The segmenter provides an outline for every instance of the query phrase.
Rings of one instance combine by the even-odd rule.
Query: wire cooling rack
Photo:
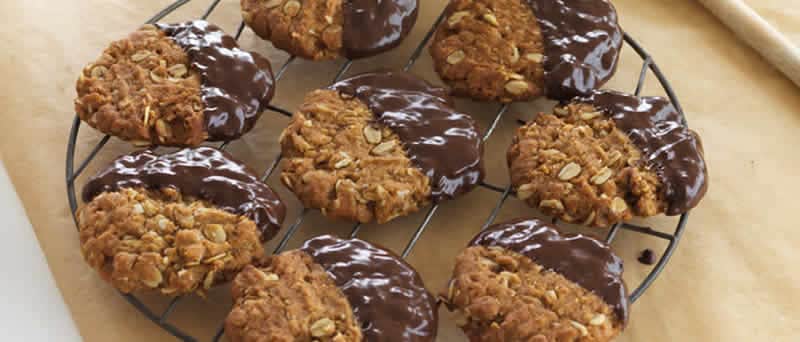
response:
[[[667,246],[656,264],[630,295],[630,303],[635,302],[654,281],[664,268],[675,250],[688,220],[688,212],[679,217],[675,230],[670,234],[646,227],[625,223],[616,224],[610,227],[605,240],[610,244],[621,230],[648,235],[668,241]],[[67,149],[66,164],[66,180],[68,201],[74,218],[78,207],[75,190],[75,181],[108,142],[111,136],[106,135],[92,148],[87,157],[76,166],[75,159],[76,142],[81,121],[76,115],[71,128]],[[639,95],[644,85],[648,71],[653,74],[679,113],[683,116],[683,110],[671,86],[650,55],[628,34],[624,32],[624,42],[632,48],[643,60],[634,94]],[[184,341],[199,341],[196,337],[191,336],[180,328],[168,322],[168,318],[180,302],[182,297],[171,298],[165,310],[156,312],[134,295],[121,293],[124,298],[150,320],[177,338]],[[500,194],[500,198],[483,226],[483,230],[493,223],[504,203],[514,192],[511,185],[500,186],[482,182],[480,186]],[[400,255],[404,258],[408,256],[424,232],[439,207],[439,204],[433,204],[427,210],[421,222]],[[418,59],[445,15],[444,10],[437,18],[407,61],[403,70],[408,71]],[[290,239],[299,228],[310,209],[304,208],[279,241],[273,253],[278,253],[283,250]],[[177,0],[153,16],[146,23],[155,23],[192,0]],[[509,104],[503,104],[497,111],[494,118],[482,137],[484,141],[489,139],[503,116],[509,108]],[[283,156],[279,154],[264,172],[261,180],[266,182],[278,166]],[[290,56],[280,67],[274,75],[276,84],[296,58]],[[351,67],[353,60],[347,60],[342,65],[332,82],[338,81]],[[200,18],[205,19],[209,17],[221,0],[213,0]],[[292,112],[283,108],[270,105],[269,110],[291,118]],[[216,342],[222,338],[224,326],[221,322],[211,341]],[[349,236],[356,237],[361,229],[361,223],[354,225]],[[238,40],[244,29],[244,22],[240,22],[234,37]],[[219,149],[225,149],[229,142],[225,142],[219,145]]]

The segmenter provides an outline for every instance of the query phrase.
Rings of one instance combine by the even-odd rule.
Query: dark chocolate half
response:
[[[285,207],[275,192],[264,183],[248,168],[225,152],[208,147],[182,149],[176,152],[159,156],[150,150],[143,150],[121,156],[111,163],[108,167],[92,177],[84,187],[82,195],[84,202],[88,202],[101,193],[127,188],[143,187],[149,189],[158,189],[164,187],[173,187],[183,195],[205,200],[226,211],[239,215],[243,215],[253,220],[261,232],[261,239],[265,241],[272,238],[278,231],[285,216]]]
[[[614,120],[617,127],[631,138],[632,143],[643,151],[643,160],[658,176],[663,184],[663,193],[668,206],[666,215],[676,215],[685,213],[697,205],[706,192],[708,187],[707,172],[702,146],[699,136],[688,128],[684,118],[668,100],[662,97],[641,97],[614,91],[601,90],[593,92],[591,96],[580,98],[575,101],[593,105]]]
[[[593,238],[578,234],[560,234],[554,226],[537,219],[520,219],[493,225],[480,233],[470,242],[469,246],[498,246],[529,257],[536,263],[561,275],[597,295],[613,308],[620,320],[625,324],[628,318],[628,300],[626,287],[622,278],[623,268],[622,260],[611,251],[610,247]]]
[[[526,0],[532,9],[544,38],[545,56],[544,60],[545,84],[546,95],[551,99],[565,100],[575,96],[584,95],[601,86],[612,77],[615,71],[623,41],[623,33],[618,24],[616,10],[608,0]]]
[[[201,95],[205,105],[204,113],[205,123],[209,141],[224,141],[236,139],[251,129],[272,98],[274,91],[274,80],[269,61],[260,55],[239,49],[234,38],[224,33],[219,27],[202,20],[198,20],[175,24],[155,24],[187,52],[193,69],[199,72],[202,78]]]
[[[342,4],[344,21],[342,35],[344,51],[344,56],[351,59],[366,57],[378,54],[396,47],[408,34],[416,21],[418,12],[418,0],[344,0]]]
[[[366,104],[375,115],[378,123],[389,128],[399,136],[412,162],[418,167],[431,179],[433,201],[453,198],[469,191],[482,181],[485,173],[482,160],[483,148],[482,139],[475,122],[469,115],[455,110],[446,89],[435,87],[407,72],[381,72],[362,74],[334,84],[330,88],[344,94],[354,96]]]
[[[436,300],[426,289],[422,280],[412,267],[392,252],[358,239],[343,240],[329,235],[325,235],[307,240],[300,249],[310,255],[316,263],[322,266],[345,295],[352,306],[354,314],[361,325],[365,341],[434,341],[437,333],[438,319]]]

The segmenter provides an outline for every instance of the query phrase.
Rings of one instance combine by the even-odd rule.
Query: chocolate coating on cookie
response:
[[[306,241],[301,250],[311,255],[315,262],[321,265],[348,299],[361,326],[365,341],[435,341],[438,324],[437,308],[434,297],[426,290],[420,277],[412,267],[392,252],[358,239],[343,240],[326,234]]]
[[[470,242],[469,246],[498,246],[525,255],[537,263],[562,275],[568,279],[595,293],[613,308],[621,321],[626,322],[628,318],[628,299],[625,285],[622,278],[623,268],[622,260],[612,252],[608,246],[593,238],[578,234],[574,235],[560,234],[555,227],[536,219],[522,219],[494,225],[481,232]]]
[[[121,156],[108,167],[92,177],[83,189],[83,201],[88,202],[101,193],[122,189],[142,187],[152,189],[171,187],[178,189],[183,196],[190,196],[205,200],[229,212],[248,217],[255,222],[261,233],[261,239],[265,241],[273,237],[278,230],[285,216],[285,207],[277,195],[267,185],[263,183],[243,164],[237,161],[225,152],[209,147],[183,149],[174,153],[159,156],[150,150],[144,150]]]
[[[484,176],[482,157],[483,148],[482,141],[475,122],[469,115],[456,111],[445,89],[436,87],[405,72],[388,72],[384,73],[367,73],[333,84],[331,89],[357,98],[366,104],[375,115],[377,122],[389,128],[398,135],[408,152],[409,158],[431,179],[432,197],[435,201],[453,198],[470,190],[480,182]]]
[[[707,191],[707,171],[701,142],[699,136],[688,128],[683,117],[668,100],[662,97],[638,97],[620,92],[603,90],[594,92],[589,96],[577,99],[576,101],[590,104],[600,109],[614,121],[618,129],[626,133],[634,144],[642,150],[644,162],[651,166],[664,185],[663,190],[668,206],[666,211],[667,215],[676,215],[686,212],[697,205]]]
[[[618,24],[616,10],[608,0],[524,0],[531,6],[544,37],[545,49],[544,67],[545,73],[546,93],[549,98],[558,99],[567,99],[579,95],[584,95],[604,84],[614,74],[622,45],[623,34]]]
[[[204,114],[208,140],[213,141],[233,140],[253,128],[256,121],[271,99],[274,93],[274,81],[269,61],[258,54],[240,50],[234,38],[226,34],[218,27],[205,21],[199,20],[175,24],[156,24],[162,30],[187,52],[191,61],[191,67],[198,71],[202,78],[201,95],[205,105]]]
[[[418,5],[417,0],[386,0],[382,1],[368,0],[346,0],[342,2],[344,21],[342,37],[345,57],[352,58],[358,58],[372,56],[388,50],[400,44],[410,31],[417,19]]]

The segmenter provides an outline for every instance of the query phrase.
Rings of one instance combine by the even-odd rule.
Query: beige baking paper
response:
[[[800,341],[800,251],[800,231],[797,224],[800,188],[800,91],[741,42],[698,4],[689,0],[615,0],[624,27],[647,48],[672,83],[685,108],[691,127],[703,135],[711,185],[705,200],[693,212],[677,253],[658,280],[633,307],[630,325],[619,341]],[[171,340],[170,336],[137,312],[85,265],[78,250],[78,237],[68,209],[64,179],[64,160],[68,134],[73,118],[74,82],[83,65],[97,57],[107,43],[124,36],[169,2],[162,0],[86,0],[44,1],[0,1],[0,10],[6,21],[0,28],[1,117],[0,153],[26,209],[62,293],[83,336],[89,341],[142,341]],[[431,289],[437,292],[446,283],[455,253],[480,229],[500,195],[480,188],[465,197],[442,205],[409,257]],[[227,286],[213,291],[207,300],[189,297],[180,303],[169,321],[208,341],[230,306]],[[327,85],[343,61],[312,63],[298,60],[279,83],[275,104],[292,110],[310,89]],[[264,169],[277,154],[276,138],[288,119],[267,112],[252,133],[230,145],[230,150],[256,169]],[[546,101],[513,105],[486,146],[489,183],[505,185],[507,181],[504,153],[517,122],[547,108]],[[445,1],[424,0],[418,24],[403,46],[387,54],[355,62],[350,74],[379,67],[401,67],[442,8]],[[663,241],[622,231],[612,246],[626,261],[626,280],[633,286],[651,269],[634,261],[637,253],[645,248],[663,251]],[[424,216],[420,214],[383,226],[364,226],[361,237],[401,251]],[[772,0],[759,7],[767,18],[797,42],[800,37],[800,4],[795,0]],[[326,221],[315,213],[309,216],[289,245],[296,246],[306,237],[327,232],[346,235],[351,225]],[[628,48],[616,78],[607,86],[632,92],[641,62]],[[223,0],[210,19],[232,32],[240,21],[237,0]],[[79,186],[104,163],[132,148],[114,138],[78,181]],[[245,30],[241,45],[267,55],[277,67],[288,57]],[[485,128],[499,106],[459,100],[458,106],[478,118]],[[102,135],[83,125],[78,138],[78,160],[82,160]],[[167,19],[180,20],[199,17],[210,1],[194,0]],[[442,310],[439,341],[464,341],[463,335],[454,327],[449,315]],[[509,199],[498,219],[534,214],[515,199]],[[286,228],[299,212],[296,200],[273,178],[269,180],[290,206]],[[411,71],[438,83],[426,51]],[[673,228],[676,218],[661,217],[643,222],[664,231]],[[658,85],[650,76],[644,94],[662,94]],[[145,300],[156,308],[163,308],[167,301],[148,296]]]

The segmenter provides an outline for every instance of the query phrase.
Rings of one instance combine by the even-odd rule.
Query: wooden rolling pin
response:
[[[757,51],[798,86],[800,86],[800,49],[741,0],[698,0],[712,13],[744,41]],[[795,0],[787,0],[788,3]]]

